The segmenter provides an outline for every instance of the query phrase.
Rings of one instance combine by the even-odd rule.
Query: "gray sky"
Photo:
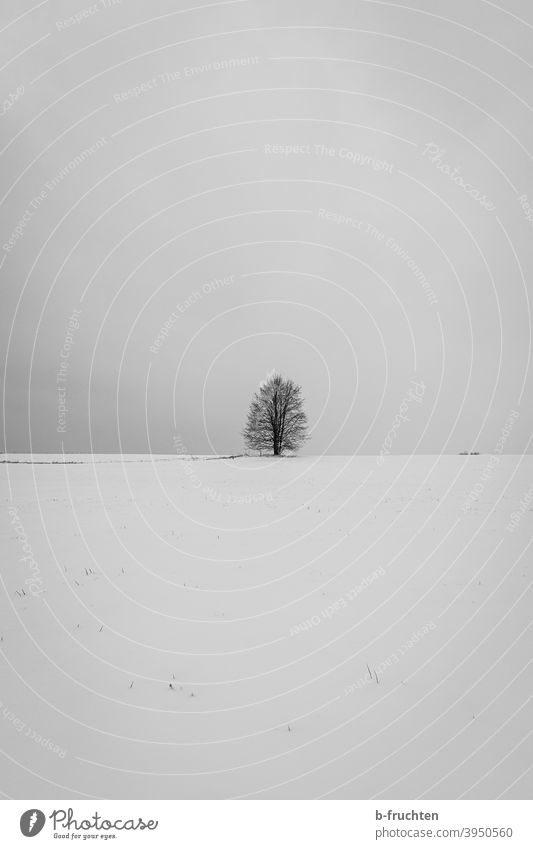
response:
[[[506,453],[527,451],[531,428],[530,311],[527,292],[532,271],[532,22],[529,4],[514,0],[507,13],[492,3],[433,0],[406,8],[395,2],[290,0],[209,4],[158,2],[40,3],[3,0],[0,24],[9,34],[2,73],[0,246],[3,350],[7,354],[4,431],[7,451],[148,451],[172,454],[176,437],[190,452],[238,452],[249,399],[260,380],[273,368],[301,383],[314,436],[306,453],[378,453],[396,421],[392,453],[495,450],[512,409],[519,413],[504,440]],[[422,397],[412,398],[416,380]]]

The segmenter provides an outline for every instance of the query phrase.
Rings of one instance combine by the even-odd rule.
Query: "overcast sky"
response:
[[[7,357],[4,424],[7,451],[143,451],[238,452],[249,399],[260,380],[273,368],[301,383],[313,434],[305,453],[378,453],[396,420],[393,453],[495,451],[512,410],[517,412],[501,446],[507,454],[528,450],[532,420],[529,285],[533,269],[532,69],[533,19],[526,0],[506,2],[511,14],[484,0],[432,0],[408,4],[353,0],[245,0],[229,3],[172,2],[168,0],[33,3],[2,0],[0,28],[10,26],[10,48],[2,71],[0,248],[3,350]]]

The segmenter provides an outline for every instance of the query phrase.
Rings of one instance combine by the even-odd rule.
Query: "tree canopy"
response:
[[[276,456],[297,450],[308,437],[308,426],[307,417],[303,407],[303,400],[300,386],[276,373],[261,384],[252,398],[243,435],[246,446],[251,450],[272,452]]]

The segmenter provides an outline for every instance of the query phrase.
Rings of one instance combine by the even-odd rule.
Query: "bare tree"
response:
[[[285,380],[280,374],[274,374],[261,384],[252,399],[243,435],[246,446],[250,449],[260,451],[271,451],[277,456],[289,451],[296,451],[308,437],[307,432],[308,426],[307,417],[303,409],[303,400],[300,387],[290,379]]]

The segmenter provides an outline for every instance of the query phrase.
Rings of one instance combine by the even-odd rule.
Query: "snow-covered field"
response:
[[[506,456],[487,468],[488,456],[388,457],[381,468],[373,457],[194,459],[77,455],[75,464],[50,463],[55,458],[45,454],[0,467],[3,482],[1,651],[1,792],[13,798],[312,798],[496,798],[530,798],[533,792],[531,528],[532,457]]]

